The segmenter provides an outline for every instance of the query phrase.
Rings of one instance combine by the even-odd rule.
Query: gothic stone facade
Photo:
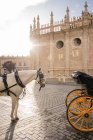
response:
[[[40,20],[38,15],[37,18],[37,23],[35,18],[34,18],[33,23],[34,24],[30,26],[30,38],[33,43],[33,51],[31,55],[32,55],[33,64],[33,68],[36,69],[40,67],[41,67],[48,77],[56,77],[59,75],[69,75],[74,71],[78,70],[81,71],[86,72],[91,75],[93,75],[93,14],[89,13],[88,9],[88,5],[86,1],[84,7],[84,9],[80,17],[74,17],[72,20],[69,16],[69,9],[67,6],[66,14],[63,20],[59,22],[54,22],[53,12],[51,12],[50,19],[50,23],[45,25],[40,26]]]

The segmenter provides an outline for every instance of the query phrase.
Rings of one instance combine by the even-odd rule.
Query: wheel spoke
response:
[[[87,110],[91,112],[93,109],[93,107],[92,107]]]
[[[82,108],[77,107],[76,109],[80,111],[81,113],[83,111]]]
[[[86,129],[89,129],[88,124],[88,119],[87,121],[86,119],[85,124]]]
[[[81,129],[84,121],[84,118],[82,118],[80,126]]]
[[[80,117],[80,115],[77,115],[69,117],[70,120],[75,119],[78,117]]]
[[[79,115],[80,113],[72,111],[73,110],[70,110],[68,111],[74,115]]]
[[[74,122],[74,125],[78,123],[82,118],[82,116],[81,116],[76,120],[78,121]]]
[[[73,103],[75,104],[71,107],[74,109],[79,110],[77,111],[82,112],[84,110],[79,102],[75,102],[77,103]],[[74,106],[74,107],[73,108],[73,106]]]

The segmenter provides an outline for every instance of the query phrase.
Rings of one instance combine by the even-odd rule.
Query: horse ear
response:
[[[38,71],[41,71],[41,69],[40,67]]]
[[[38,74],[41,70],[41,69],[40,67],[37,71]]]
[[[15,68],[14,71],[16,73],[19,71]]]

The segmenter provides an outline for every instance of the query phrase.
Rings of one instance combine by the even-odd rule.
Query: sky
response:
[[[63,19],[66,12],[67,5],[69,7],[70,13],[70,17],[76,16],[80,16],[82,12],[83,9],[84,11],[84,6],[85,0],[43,0],[4,0],[0,0],[0,56],[4,55],[7,56],[7,55],[14,56],[20,55],[18,56],[26,56],[30,54],[30,50],[33,49],[32,44],[29,37],[30,24],[34,23],[33,22],[33,18],[38,16],[37,15],[41,16],[40,17],[40,25],[49,23],[50,17],[50,12],[53,11],[54,15],[54,21],[59,21]],[[87,0],[89,12],[92,13],[93,13],[93,0]]]

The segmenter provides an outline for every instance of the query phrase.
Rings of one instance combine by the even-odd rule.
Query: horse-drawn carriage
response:
[[[67,113],[67,117],[68,121],[71,125],[71,126],[80,131],[84,132],[88,132],[93,131],[93,77],[85,73],[79,71],[75,71],[74,73],[73,71],[72,77],[78,84],[82,85],[82,88],[81,89],[77,89],[72,91],[67,95],[66,99]]]

